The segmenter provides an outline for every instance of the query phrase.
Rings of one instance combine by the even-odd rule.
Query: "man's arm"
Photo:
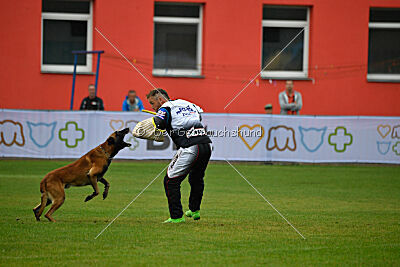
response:
[[[195,104],[193,104],[193,105],[199,114],[199,118],[201,122],[202,121],[202,117],[201,113],[205,112],[203,110],[203,109]]]
[[[99,110],[104,110],[104,106],[103,101],[100,97],[99,99]]]
[[[291,110],[293,108],[294,104],[295,103],[284,103],[286,102],[284,96],[285,95],[281,93],[280,95],[279,93],[279,101],[281,109],[286,110]]]
[[[144,108],[143,104],[140,98],[138,98],[138,105],[139,111],[142,111]]]
[[[166,129],[171,116],[170,113],[170,109],[168,108],[160,108],[157,113],[155,117],[154,116],[154,121],[157,129],[164,130]]]
[[[126,98],[123,102],[122,111],[129,111],[128,104],[127,105],[127,101]]]
[[[86,103],[85,98],[84,98],[81,103],[80,108],[80,110],[86,110]]]
[[[294,111],[298,111],[301,110],[303,104],[302,102],[302,98],[301,94],[297,92],[297,96],[296,103],[293,109]]]

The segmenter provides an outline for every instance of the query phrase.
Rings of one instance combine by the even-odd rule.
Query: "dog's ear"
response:
[[[115,139],[113,137],[109,137],[107,140],[107,144],[110,145],[114,145],[115,143]]]

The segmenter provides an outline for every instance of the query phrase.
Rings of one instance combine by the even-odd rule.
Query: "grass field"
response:
[[[206,176],[206,186],[200,221],[187,220],[184,224],[160,224],[169,216],[162,184],[163,174],[95,241],[96,236],[165,166],[167,162],[113,162],[105,177],[111,182],[110,194],[104,202],[100,195],[87,203],[83,202],[86,196],[92,192],[92,187],[71,188],[66,190],[66,202],[54,215],[58,223],[50,223],[42,216],[42,222],[35,222],[32,209],[40,200],[39,182],[47,172],[68,163],[67,161],[26,160],[0,160],[0,252],[0,266],[25,265],[98,265],[102,266],[123,265],[330,265],[370,265],[391,266],[400,265],[400,168],[393,166],[316,166],[310,165],[290,166],[234,164],[237,168],[307,239],[303,240],[229,165],[222,163],[210,164]],[[186,209],[189,187],[186,179],[182,185],[182,203]]]

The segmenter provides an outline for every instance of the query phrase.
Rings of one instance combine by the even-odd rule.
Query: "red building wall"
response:
[[[301,114],[314,115],[367,115],[400,116],[400,83],[387,83],[367,82],[369,7],[400,7],[400,2],[396,0],[340,0],[336,1],[306,0],[218,0],[190,1],[204,4],[202,61],[204,78],[169,78],[152,76],[153,48],[153,16],[154,2],[146,0],[137,1],[123,0],[117,1],[95,0],[93,8],[93,25],[97,27],[157,86],[166,89],[172,98],[182,98],[191,100],[204,108],[206,112],[263,113],[265,103],[273,103],[275,114],[279,114],[278,93],[284,89],[284,81],[256,79],[225,111],[224,106],[261,70],[262,8],[264,4],[293,5],[303,5],[310,6],[309,76],[312,80],[294,81],[295,89],[302,93],[304,106]],[[0,108],[35,109],[69,110],[72,79],[72,74],[45,74],[40,71],[41,37],[41,1],[3,1],[0,19],[2,40],[0,44]],[[93,50],[104,50],[100,71],[98,94],[104,100],[106,110],[121,110],[123,100],[129,89],[136,89],[141,100],[152,87],[107,44],[103,38],[93,29]],[[74,109],[78,109],[81,99],[87,95],[87,85],[94,82],[94,75],[77,75]],[[144,101],[145,107],[149,109],[149,105]]]

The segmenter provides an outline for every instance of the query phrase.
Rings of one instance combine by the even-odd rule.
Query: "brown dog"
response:
[[[86,197],[85,202],[90,200],[99,194],[97,182],[101,182],[104,186],[103,199],[107,197],[110,184],[103,177],[109,166],[114,156],[123,148],[131,146],[131,144],[124,142],[125,135],[129,132],[129,128],[125,128],[124,130],[116,131],[102,144],[93,149],[76,161],[68,165],[52,171],[46,175],[40,183],[41,199],[41,203],[33,209],[36,220],[40,221],[40,217],[46,206],[52,203],[51,209],[44,216],[50,221],[55,222],[51,215],[62,205],[65,199],[65,195],[64,188],[68,188],[71,186],[81,186],[92,185],[94,192],[90,195]]]

